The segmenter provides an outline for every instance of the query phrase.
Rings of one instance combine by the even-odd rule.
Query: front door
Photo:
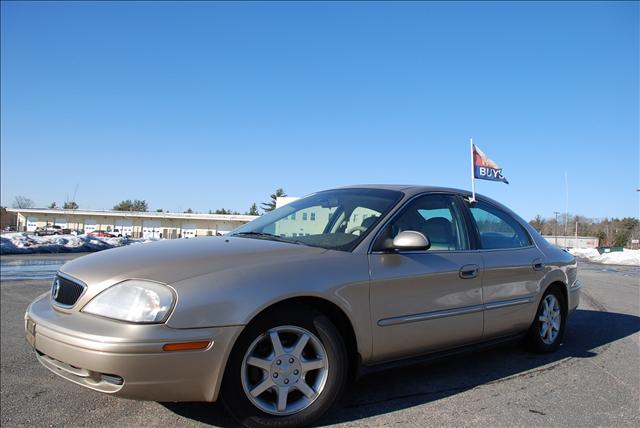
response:
[[[461,212],[464,208],[455,196],[446,194],[427,194],[414,199],[390,223],[380,236],[392,238],[404,229],[422,232],[431,242],[430,250],[422,251],[379,252],[375,247],[369,257],[371,284],[371,304],[374,360],[383,361],[448,348],[480,340],[483,332],[482,269],[482,258],[478,252],[469,251],[470,246],[468,236]]]

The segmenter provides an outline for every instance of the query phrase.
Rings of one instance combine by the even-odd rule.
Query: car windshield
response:
[[[292,202],[266,214],[255,220],[233,231],[230,235],[251,238],[276,240],[336,250],[352,251],[356,246],[381,218],[392,208],[402,195],[399,191],[353,188],[324,191]]]

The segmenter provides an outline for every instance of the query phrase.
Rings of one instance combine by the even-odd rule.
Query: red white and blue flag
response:
[[[508,184],[507,179],[502,174],[502,169],[474,144],[472,144],[473,165],[474,171],[474,177],[478,179],[503,182]]]

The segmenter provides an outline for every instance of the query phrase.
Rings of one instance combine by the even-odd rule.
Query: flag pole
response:
[[[472,196],[469,202],[475,202],[475,191],[474,170],[474,154],[472,138],[470,138],[470,146],[471,166],[471,176]]]

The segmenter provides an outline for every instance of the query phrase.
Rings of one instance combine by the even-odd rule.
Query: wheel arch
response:
[[[549,283],[542,291],[540,295],[540,301],[542,300],[542,296],[552,287],[555,287],[559,289],[562,295],[563,299],[563,308],[565,315],[568,314],[569,300],[568,285],[564,281],[558,280],[554,280]]]
[[[341,334],[348,352],[349,364],[348,370],[350,377],[355,377],[361,360],[358,344],[357,336],[352,322],[346,312],[335,303],[325,298],[314,296],[294,296],[269,304],[251,317],[247,324],[248,325],[268,313],[273,311],[284,310],[287,306],[298,305],[302,305],[313,308],[324,314],[334,323]],[[235,346],[240,336],[234,340],[232,347]]]

